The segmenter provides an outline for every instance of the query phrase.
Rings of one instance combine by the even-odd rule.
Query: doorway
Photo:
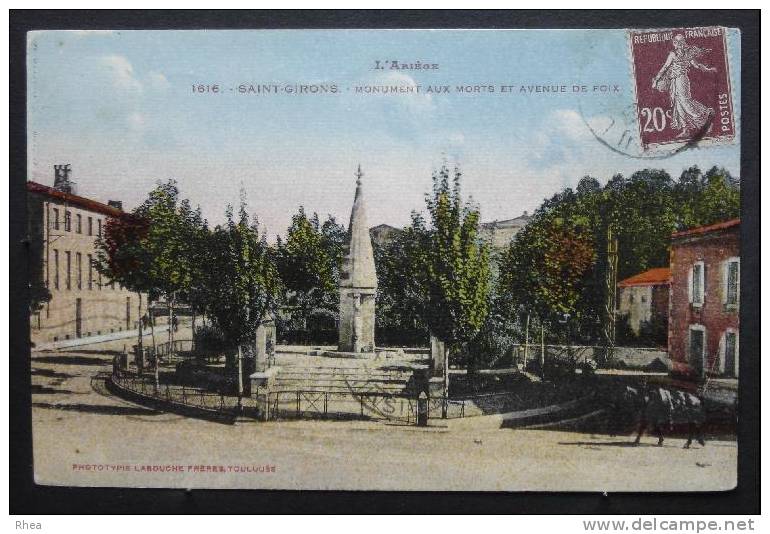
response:
[[[82,334],[82,299],[77,297],[76,302],[76,315],[75,319],[76,337],[80,338]]]
[[[724,357],[724,372],[726,376],[734,377],[737,376],[737,337],[735,332],[725,332]]]
[[[705,367],[704,362],[705,334],[703,327],[690,326],[690,331],[689,356],[690,364],[698,376],[703,376]]]

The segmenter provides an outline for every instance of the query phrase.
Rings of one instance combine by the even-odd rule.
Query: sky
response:
[[[237,204],[243,188],[249,208],[270,235],[284,234],[299,205],[347,224],[355,190],[355,170],[361,164],[369,224],[408,225],[411,210],[422,210],[433,172],[445,161],[463,170],[463,192],[479,205],[483,221],[502,220],[535,210],[545,198],[591,174],[603,183],[618,172],[626,175],[643,168],[663,168],[675,177],[694,164],[705,170],[716,164],[740,177],[740,143],[691,149],[674,156],[647,160],[615,153],[595,138],[591,128],[613,142],[634,101],[627,37],[625,30],[448,30],[266,30],[198,31],[32,31],[28,37],[28,179],[52,186],[54,164],[71,163],[78,194],[103,201],[118,198],[128,210],[140,203],[158,180],[177,179],[182,195],[200,206],[211,224],[223,221],[226,204]],[[740,37],[737,30],[727,32],[735,117],[740,110]],[[357,94],[356,87],[420,85],[420,94]],[[375,70],[375,60],[438,65],[436,70]],[[300,85],[337,87],[337,93],[298,94],[283,89]],[[275,84],[282,90],[277,94],[239,93],[239,86]],[[495,91],[457,92],[459,86],[493,86]],[[536,92],[537,86],[566,86],[566,93]],[[193,86],[217,84],[219,92],[193,92]],[[450,86],[450,92],[426,93],[428,87]],[[573,85],[586,85],[586,92],[572,92]],[[641,154],[634,140],[628,153]],[[605,84],[619,91],[593,90]],[[511,86],[514,92],[501,93],[501,86]]]

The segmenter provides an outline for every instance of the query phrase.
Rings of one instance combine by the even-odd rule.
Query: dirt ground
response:
[[[107,392],[100,377],[110,370],[111,351],[122,350],[123,341],[52,353],[37,353],[32,355],[33,429],[36,482],[55,485],[166,487],[425,490],[636,491],[707,491],[732,489],[736,480],[737,446],[735,440],[723,439],[685,450],[681,438],[667,439],[663,447],[655,447],[656,437],[646,436],[639,447],[629,445],[633,438],[560,431],[499,428],[483,417],[446,421],[434,420],[429,428],[390,425],[382,422],[353,421],[240,422],[228,425],[162,413],[119,399]]]

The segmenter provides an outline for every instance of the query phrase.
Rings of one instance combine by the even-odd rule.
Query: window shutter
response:
[[[721,288],[721,300],[722,304],[727,304],[728,300],[729,286],[729,259],[721,263],[721,277],[722,281]]]

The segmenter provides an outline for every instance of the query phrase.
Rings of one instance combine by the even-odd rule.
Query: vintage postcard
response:
[[[27,35],[27,225],[29,238],[31,382],[35,481],[47,486],[475,491],[724,491],[736,487],[741,288],[740,31],[728,26],[595,30],[407,30],[32,31]]]

